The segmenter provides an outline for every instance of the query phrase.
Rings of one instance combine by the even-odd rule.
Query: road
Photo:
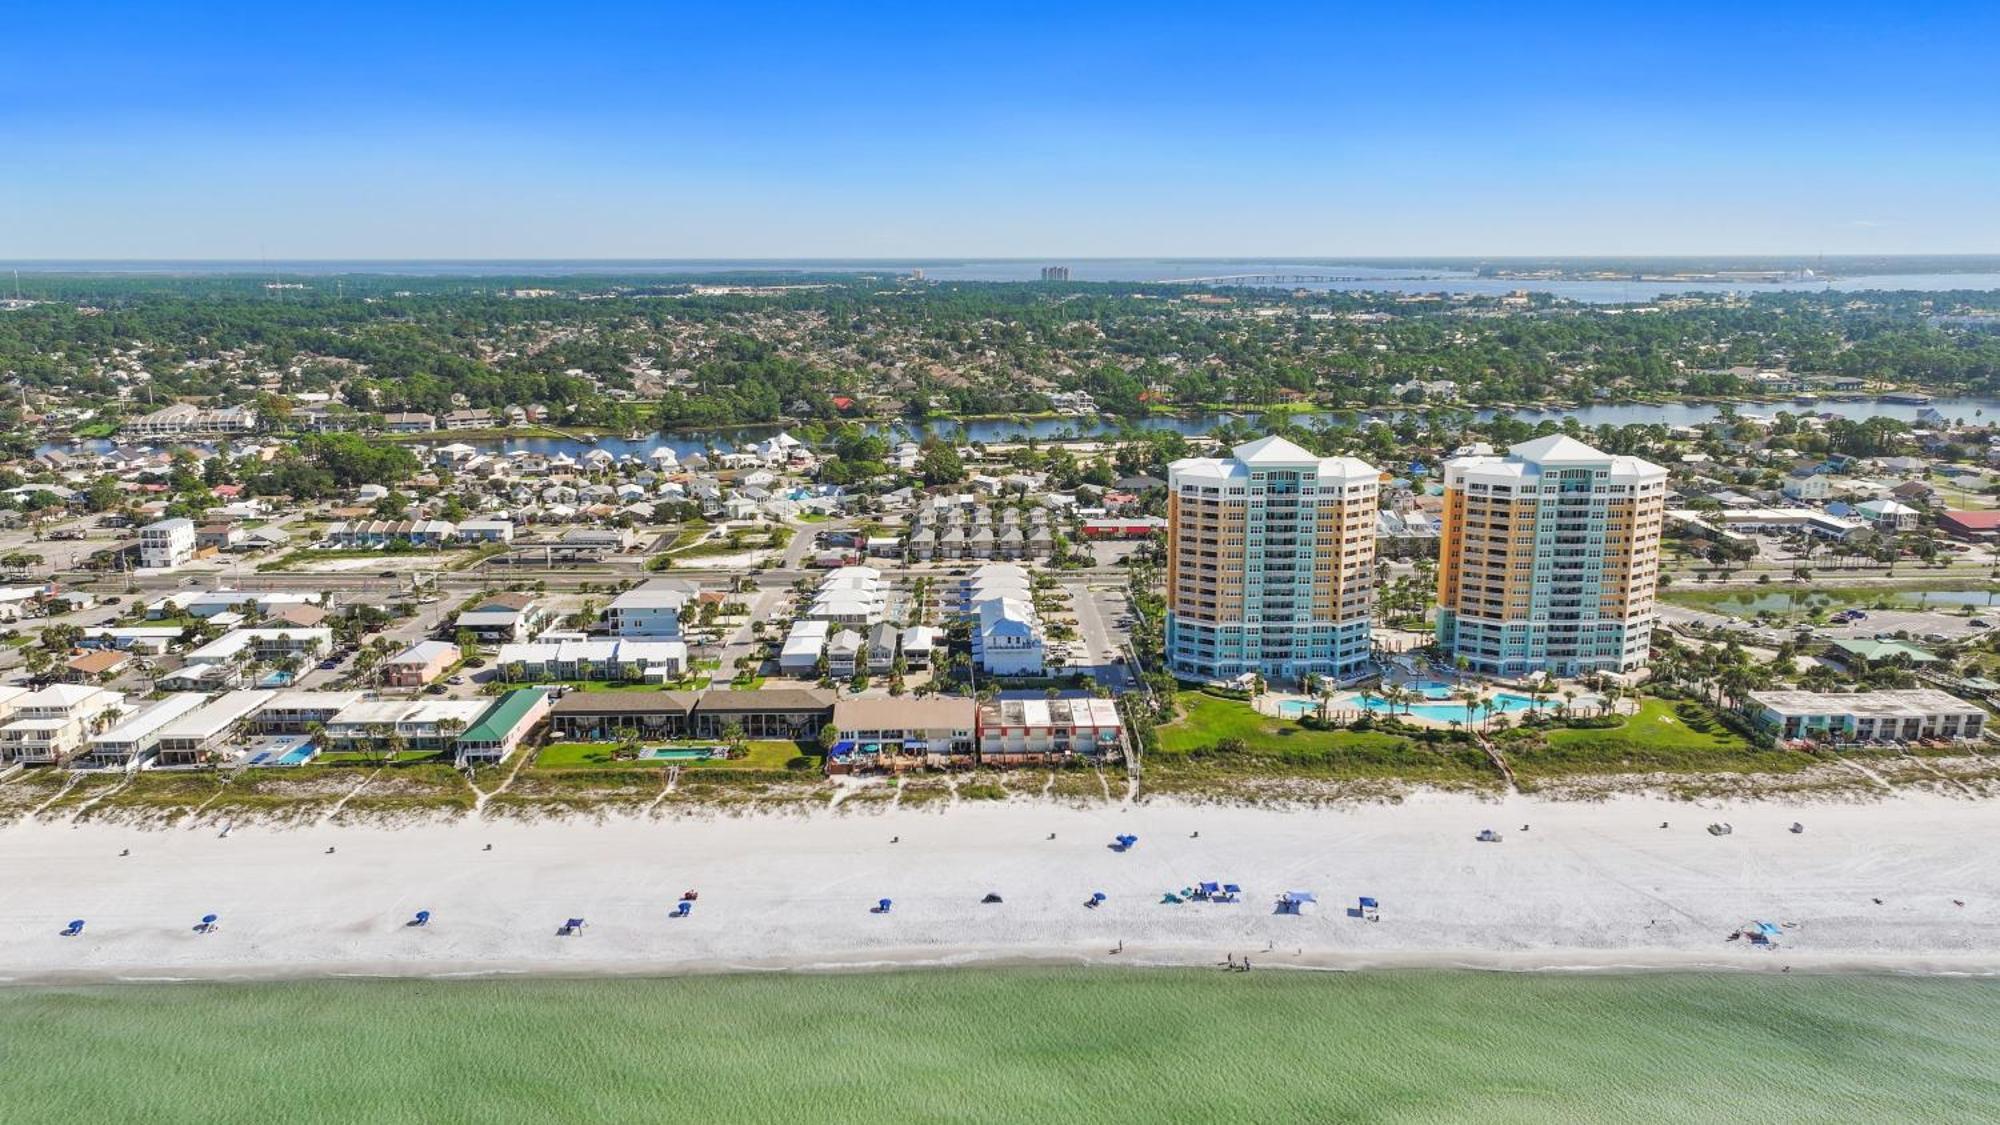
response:
[[[1094,586],[1084,582],[1064,581],[1075,609],[1079,639],[1072,647],[1071,670],[1087,673],[1115,693],[1131,690],[1137,684],[1130,664],[1116,662],[1112,657],[1127,651],[1129,632],[1111,623],[1129,611],[1129,603],[1122,588],[1102,584]]]

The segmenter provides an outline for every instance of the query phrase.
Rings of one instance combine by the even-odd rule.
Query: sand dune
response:
[[[1166,806],[1088,810],[1015,803],[881,814],[623,821],[604,824],[467,823],[398,829],[239,827],[222,839],[213,823],[167,830],[37,824],[0,828],[0,978],[22,981],[370,974],[657,973],[1043,959],[1200,965],[1247,953],[1262,967],[1480,966],[1521,969],[1645,968],[1856,969],[1982,973],[2000,970],[2000,859],[1986,805],[1927,796],[1850,806],[1743,805],[1709,808],[1639,797],[1589,805],[1426,795],[1402,805],[1294,812]],[[1242,903],[1160,905],[1161,894],[1207,878],[1241,883]],[[1753,919],[1795,923],[1775,952],[1724,938]],[[1289,888],[1314,891],[1325,906],[1304,918],[1275,914],[1273,896]],[[1359,894],[1382,900],[1379,924],[1345,916]],[[701,892],[691,919],[667,918],[684,889]],[[556,938],[556,925],[575,915],[591,923],[581,938]],[[1142,837],[1129,855],[1106,847],[1120,831]],[[218,933],[197,935],[192,925],[210,911],[222,917]],[[1710,820],[1730,820],[1735,834],[1717,839],[1702,829]],[[1479,844],[1473,837],[1488,825],[1506,833],[1504,844]],[[57,936],[70,918],[87,919],[84,937]],[[402,925],[419,908],[434,912],[426,930]],[[1081,906],[1095,890],[1109,895],[1101,910]],[[888,916],[868,912],[884,896],[896,903]]]

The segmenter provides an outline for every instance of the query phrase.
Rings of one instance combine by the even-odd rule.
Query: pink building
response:
[[[456,645],[443,641],[425,640],[417,643],[385,662],[385,685],[395,687],[421,687],[435,680],[460,660],[461,653]]]

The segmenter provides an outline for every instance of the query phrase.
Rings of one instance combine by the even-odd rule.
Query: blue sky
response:
[[[1894,5],[1400,5],[880,4],[846,10],[783,4],[195,4],[62,4],[20,0],[0,15],[0,257],[782,257],[2000,252],[2000,5],[1938,2],[1905,15]]]

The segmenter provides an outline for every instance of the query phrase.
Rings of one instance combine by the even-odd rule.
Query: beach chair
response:
[[[698,900],[698,892],[694,890],[688,890],[683,893],[681,900],[685,902],[692,902]]]
[[[70,921],[65,929],[61,932],[61,936],[68,937],[80,936],[85,927],[85,921],[80,919]]]
[[[558,936],[578,936],[586,924],[583,918],[570,918],[558,929]]]
[[[684,899],[677,903],[671,917],[682,918],[690,917],[693,902]]]
[[[1099,891],[1094,893],[1085,903],[1086,907],[1094,909],[1101,905],[1108,898],[1104,892]]]
[[[1161,900],[1161,904],[1183,904],[1186,899],[1172,892],[1166,892]]]

